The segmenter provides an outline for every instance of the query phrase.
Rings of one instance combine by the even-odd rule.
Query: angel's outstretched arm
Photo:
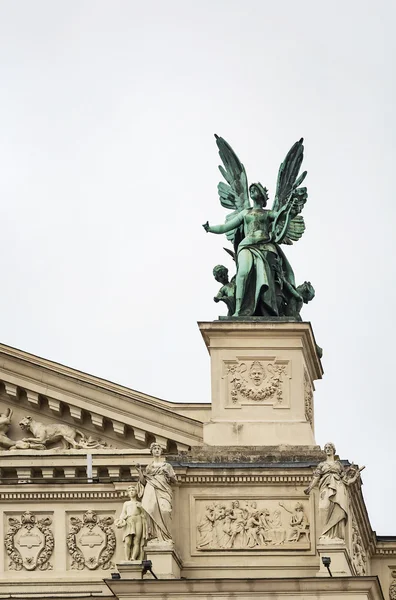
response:
[[[243,221],[245,211],[242,211],[232,219],[223,224],[219,225],[210,226],[208,222],[203,225],[204,229],[208,232],[218,234],[226,233],[234,229],[240,225]]]

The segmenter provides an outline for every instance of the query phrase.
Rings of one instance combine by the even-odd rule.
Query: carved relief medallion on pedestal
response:
[[[31,571],[36,569],[43,570],[49,570],[53,568],[49,561],[54,548],[54,537],[50,527],[52,523],[52,519],[48,517],[39,518],[28,510],[18,518],[8,516],[8,525],[4,541],[7,554],[10,560],[8,567],[11,570],[20,570],[25,569]]]
[[[112,526],[114,522],[114,518],[110,516],[100,518],[96,512],[89,510],[82,515],[82,518],[75,516],[70,517],[69,530],[70,532],[67,537],[67,548],[72,558],[71,569],[76,569],[81,570],[85,568],[92,570],[96,569],[100,567],[104,570],[115,567],[111,561],[116,547],[116,538]]]
[[[257,403],[271,405],[277,408],[289,408],[288,388],[289,370],[289,361],[281,361],[273,359],[262,359],[260,360],[239,360],[225,363],[226,371],[226,375],[229,391],[229,400],[231,405],[252,404]]]
[[[201,500],[196,500],[196,550],[254,550],[291,548],[310,549],[310,524],[307,514],[309,506],[308,501],[287,500],[283,501],[272,499],[247,500],[243,499],[223,500],[219,499],[207,501]]]

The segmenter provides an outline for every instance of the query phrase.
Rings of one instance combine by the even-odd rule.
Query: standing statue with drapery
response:
[[[304,150],[302,139],[295,143],[280,166],[275,197],[271,211],[266,208],[269,198],[267,188],[258,183],[254,183],[249,186],[244,166],[230,146],[224,139],[216,135],[216,141],[223,164],[219,168],[226,182],[219,182],[218,189],[221,206],[232,211],[227,217],[224,224],[212,226],[207,222],[203,226],[207,232],[219,234],[225,233],[227,238],[233,245],[233,249],[226,249],[236,262],[235,298],[231,300],[227,289],[227,306],[234,306],[233,317],[255,316],[268,317],[293,317],[301,321],[300,312],[302,305],[312,299],[315,293],[311,284],[306,282],[300,286],[296,285],[293,269],[281,248],[281,244],[290,245],[299,240],[305,230],[304,218],[301,214],[307,199],[307,188],[301,186],[308,172],[300,172]],[[223,298],[223,292],[221,297],[217,296],[216,301]]]
[[[313,474],[312,480],[305,492],[308,496],[314,487],[319,486],[319,512],[321,519],[321,530],[320,541],[326,543],[337,543],[345,541],[345,528],[348,518],[350,512],[348,502],[347,487],[351,485],[360,477],[360,473],[364,468],[353,464],[346,468],[340,461],[335,458],[336,449],[333,443],[327,443],[324,447],[324,452],[326,455],[326,460],[318,464]]]
[[[141,499],[141,505],[146,515],[148,534],[148,540],[157,543],[172,543],[171,520],[172,522],[172,489],[171,484],[176,483],[177,479],[172,466],[166,461],[162,455],[162,449],[160,445],[155,442],[151,444],[150,449],[153,459],[151,463],[149,463],[144,471],[139,464],[135,464],[138,471],[139,481],[137,485],[138,495]]]

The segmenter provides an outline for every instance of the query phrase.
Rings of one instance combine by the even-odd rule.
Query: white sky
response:
[[[304,309],[303,317],[312,322],[317,341],[323,347],[325,376],[315,394],[317,442],[335,441],[339,455],[364,465],[364,492],[373,528],[380,534],[396,534],[394,440],[396,420],[394,375],[395,305],[395,194],[394,189],[395,5],[392,1],[243,0],[76,1],[4,0],[0,3],[0,132],[0,193],[1,253],[0,338],[2,342],[172,401],[210,401],[209,358],[195,322],[215,319],[226,310],[211,300],[219,287],[212,277],[212,267],[220,261],[232,267],[224,251],[225,237],[205,235],[201,222],[223,222],[226,212],[217,201],[218,157],[213,132],[226,138],[244,163],[251,182],[258,179],[274,193],[277,170],[291,144],[304,135],[309,198],[304,213],[308,229],[299,244],[285,249],[299,283],[309,278],[316,288],[316,299]]]

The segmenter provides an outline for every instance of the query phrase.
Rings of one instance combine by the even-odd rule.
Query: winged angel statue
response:
[[[220,157],[224,166],[218,166],[226,182],[221,182],[217,185],[221,206],[233,211],[227,216],[224,224],[212,226],[207,222],[203,226],[207,232],[219,234],[225,233],[228,240],[233,243],[234,251],[227,250],[234,258],[237,270],[236,277],[228,286],[235,295],[233,316],[293,316],[301,320],[299,313],[303,303],[312,299],[315,293],[309,281],[296,287],[294,273],[280,245],[285,244],[289,246],[300,239],[305,230],[304,220],[301,213],[307,199],[307,189],[301,185],[307,175],[306,170],[299,175],[304,153],[303,138],[296,142],[289,151],[279,169],[275,198],[271,210],[266,209],[269,198],[267,189],[259,183],[248,184],[245,168],[229,144],[222,138],[215,135]],[[224,299],[218,295],[215,300]],[[229,297],[226,304],[230,306]]]

